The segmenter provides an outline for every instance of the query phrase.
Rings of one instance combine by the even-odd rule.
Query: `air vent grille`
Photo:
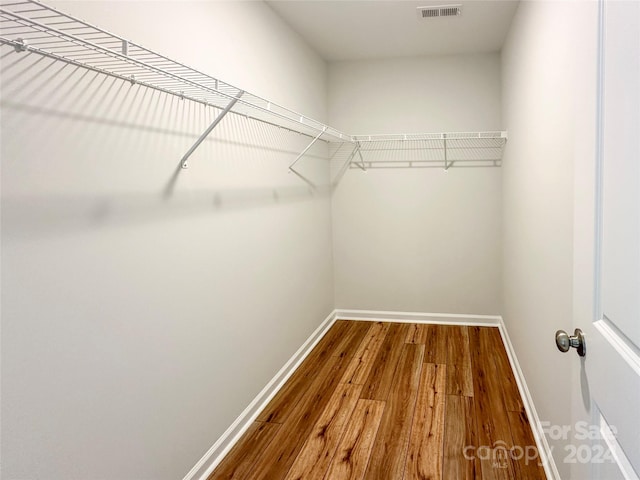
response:
[[[461,15],[461,5],[444,5],[441,6],[418,7],[417,10],[418,17],[423,19],[439,17],[456,16]]]

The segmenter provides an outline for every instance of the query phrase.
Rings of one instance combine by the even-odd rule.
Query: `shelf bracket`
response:
[[[358,142],[356,142],[356,151],[354,151],[359,155],[361,162],[359,165],[357,162],[354,162],[361,170],[365,172],[367,171],[362,153],[361,152],[361,144],[358,140]],[[355,152],[354,154],[355,157]]]
[[[198,147],[220,122],[224,117],[229,112],[244,93],[241,89],[237,94],[214,120],[210,126],[206,129],[193,145],[182,158],[180,161],[181,168],[185,169],[189,167],[187,161],[188,159]]]
[[[356,145],[345,162],[343,166],[339,170],[338,174],[333,182],[333,187],[337,186],[339,182],[351,164],[353,159],[357,152],[358,146],[356,143]]]
[[[19,53],[22,52],[27,51],[28,47],[28,45],[26,40],[22,38],[18,38],[13,44],[15,52]]]
[[[327,126],[324,126],[321,131],[307,146],[297,157],[289,166],[289,170],[292,171],[294,166],[306,153],[327,130]]]
[[[443,134],[444,148],[444,170],[447,171],[448,171],[449,167],[454,163],[448,164],[447,149],[447,135],[445,134]]]

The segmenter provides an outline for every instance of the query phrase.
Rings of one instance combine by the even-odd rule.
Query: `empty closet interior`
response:
[[[537,352],[553,351],[544,322],[570,312],[573,165],[564,158],[578,146],[575,110],[580,89],[573,82],[585,68],[573,48],[591,35],[592,5],[566,26],[558,12],[570,9],[565,3],[461,1],[442,10],[420,9],[424,2],[367,2],[193,1],[145,2],[0,0],[2,215],[2,364],[3,472],[10,478],[184,479],[241,415],[256,408],[255,397],[266,388],[277,389],[278,372],[301,360],[300,351],[336,311],[355,318],[427,318],[445,321],[503,319],[544,418],[560,418],[567,401],[550,391],[540,363],[564,379],[569,373]],[[562,64],[567,78],[553,75]]]

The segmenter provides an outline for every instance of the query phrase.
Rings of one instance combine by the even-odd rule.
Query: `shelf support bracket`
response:
[[[28,45],[26,40],[22,38],[18,38],[13,45],[14,47],[15,52],[19,53],[22,52],[27,51]]]
[[[448,164],[447,149],[447,138],[446,134],[443,134],[444,148],[444,170],[447,171],[452,164],[453,162],[450,164]]]
[[[184,169],[188,168],[187,160],[199,146],[220,122],[224,117],[229,112],[244,93],[241,89],[237,94],[214,120],[210,126],[206,129],[182,158],[180,162],[181,167]]]
[[[321,131],[307,146],[297,157],[289,166],[289,170],[292,171],[294,166],[306,153],[327,130],[327,126],[324,126]]]
[[[351,164],[353,159],[357,152],[358,145],[356,145],[340,169],[335,179],[332,183],[332,187],[336,187],[348,169]]]
[[[362,153],[361,152],[361,144],[358,140],[356,148],[356,151],[360,158],[361,162],[359,165],[357,162],[354,162],[361,170],[365,172],[367,171]]]

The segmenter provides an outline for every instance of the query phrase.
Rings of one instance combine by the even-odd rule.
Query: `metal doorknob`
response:
[[[586,356],[586,344],[585,337],[581,329],[576,328],[573,336],[569,336],[565,330],[558,330],[555,335],[556,345],[561,352],[565,352],[569,351],[571,347],[576,348],[579,356]]]

